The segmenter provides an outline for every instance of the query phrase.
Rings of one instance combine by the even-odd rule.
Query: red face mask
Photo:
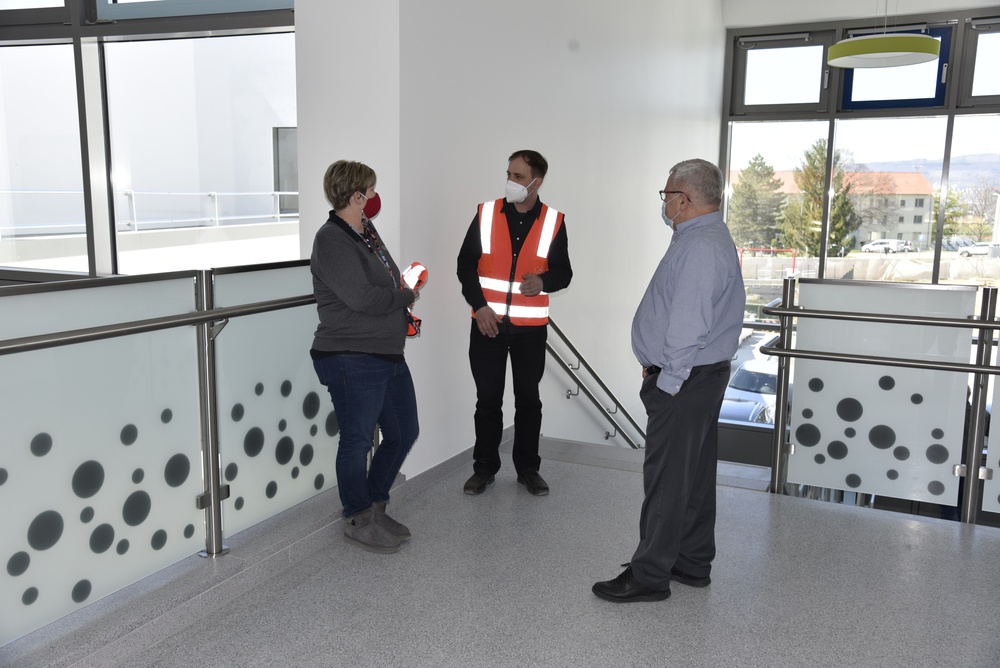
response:
[[[364,215],[370,220],[377,216],[380,211],[381,205],[380,197],[377,192],[373,197],[367,198],[363,210]]]

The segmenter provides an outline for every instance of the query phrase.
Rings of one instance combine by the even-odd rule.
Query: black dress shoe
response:
[[[711,582],[710,577],[695,577],[688,574],[675,567],[672,567],[671,572],[671,579],[686,585],[696,587],[707,587]]]
[[[486,488],[487,484],[492,484],[495,480],[495,476],[481,473],[474,473],[467,481],[464,486],[464,491],[466,494],[475,495],[481,494]]]
[[[527,472],[525,473],[519,473],[517,477],[517,482],[525,485],[529,493],[538,496],[547,495],[550,488],[538,472]]]
[[[669,589],[663,590],[655,590],[646,587],[635,580],[630,565],[626,565],[625,570],[613,580],[595,583],[592,588],[593,593],[600,598],[608,601],[620,603],[624,602],[657,601],[669,598],[671,593]]]

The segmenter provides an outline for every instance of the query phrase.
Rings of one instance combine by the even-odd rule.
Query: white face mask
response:
[[[527,187],[517,183],[508,179],[505,190],[505,195],[508,202],[515,203],[522,203],[528,196],[528,188],[538,179],[533,179],[528,185]]]

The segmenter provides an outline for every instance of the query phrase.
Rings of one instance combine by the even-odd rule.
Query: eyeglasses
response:
[[[674,191],[662,190],[658,191],[661,199],[661,201],[666,201],[668,194],[678,194],[683,195],[689,199],[691,199],[682,191]]]

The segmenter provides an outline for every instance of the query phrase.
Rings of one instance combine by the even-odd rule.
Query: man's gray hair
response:
[[[724,186],[722,171],[714,164],[702,159],[690,159],[678,163],[670,169],[670,174],[674,176],[674,187],[684,192],[697,205],[704,205],[721,206]]]

